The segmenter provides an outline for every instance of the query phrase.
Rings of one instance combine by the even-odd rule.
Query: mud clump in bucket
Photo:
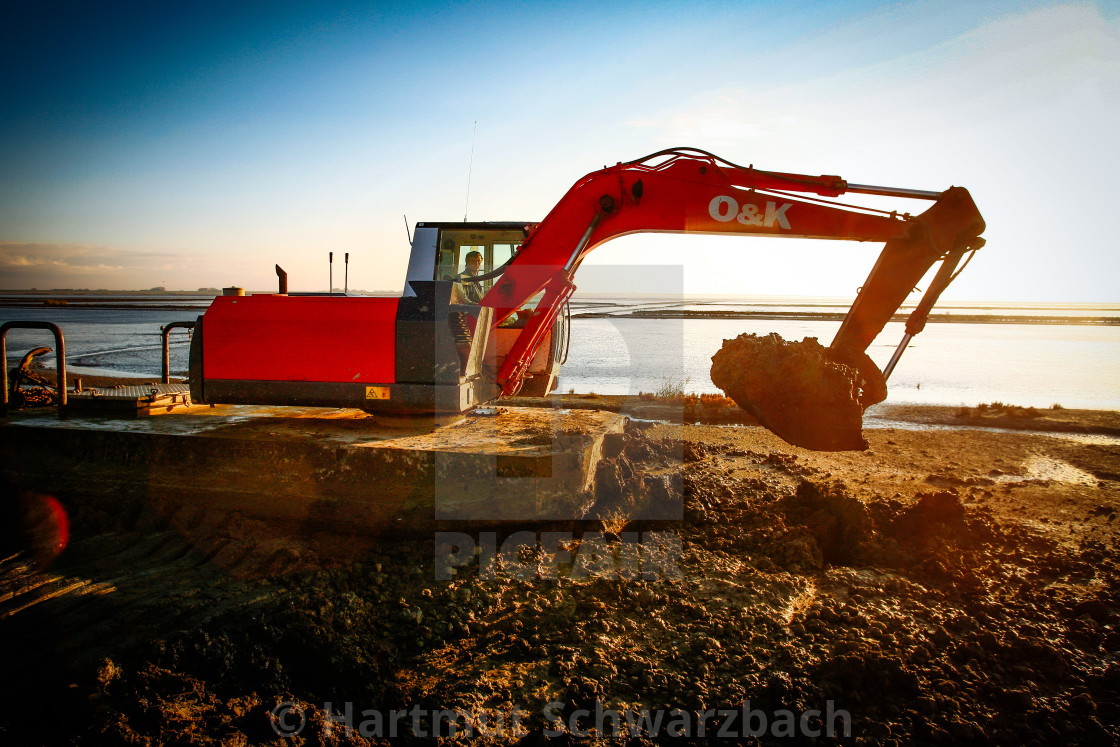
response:
[[[725,340],[720,351],[712,357],[711,380],[743,409],[757,418],[764,426],[789,443],[814,450],[829,451],[866,449],[869,445],[862,435],[861,375],[856,368],[835,361],[828,350],[811,337],[799,342],[787,342],[775,333],[765,336],[743,334],[732,340]]]

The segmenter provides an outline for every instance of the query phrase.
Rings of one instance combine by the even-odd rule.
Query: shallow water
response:
[[[1016,429],[960,424],[925,423],[867,416],[864,420],[863,425],[864,429],[892,429],[916,431],[957,431],[966,430],[999,433],[1019,434],[1024,436],[1056,438],[1084,444],[1116,446],[1120,446],[1120,437],[1102,434]]]
[[[889,402],[954,405],[999,401],[1042,408],[1058,403],[1067,408],[1120,409],[1120,325],[1062,325],[931,323],[911,344],[889,381]],[[590,319],[573,317],[570,352],[559,381],[560,391],[632,394],[677,388],[696,393],[717,393],[709,378],[710,359],[724,341],[743,333],[764,334],[775,331],[790,341],[812,336],[827,344],[840,326],[837,321],[760,319],[650,319],[618,317]],[[72,374],[111,374],[153,377],[160,373],[160,327],[167,322],[194,320],[206,308],[203,300],[197,309],[138,308],[118,309],[27,306],[0,307],[0,322],[14,319],[56,322],[66,335],[68,371]],[[845,305],[832,299],[760,300],[633,298],[626,299],[582,298],[573,303],[575,313],[592,310],[626,312],[636,309],[733,307],[738,310],[841,311]],[[1011,312],[1024,314],[1116,316],[1118,307],[1105,305],[1010,305]],[[30,347],[54,344],[49,332],[14,330],[8,334],[8,366],[13,366]],[[902,323],[891,323],[867,351],[881,367],[888,361],[903,333]],[[186,375],[189,337],[183,329],[171,334],[171,373]],[[1007,304],[938,307],[938,311],[1010,313]],[[43,363],[53,366],[53,356],[44,356]]]
[[[888,402],[955,405],[999,401],[1025,406],[1048,407],[1056,402],[1069,408],[1120,409],[1120,326],[985,324],[932,323],[912,341],[890,379]],[[710,358],[726,340],[743,333],[766,334],[774,331],[789,341],[813,336],[828,345],[840,322],[737,319],[573,319],[572,323],[572,341],[568,360],[560,377],[559,390],[608,394],[648,392],[677,387],[696,393],[718,393],[710,378]],[[880,367],[888,362],[904,332],[902,323],[890,323],[867,351]]]
[[[176,321],[194,321],[206,308],[188,311],[153,308],[128,309],[66,308],[16,308],[0,308],[0,320],[45,321],[57,324],[62,330],[67,351],[68,374],[91,374],[137,376],[159,376],[161,367],[161,326]],[[8,366],[14,366],[29,349],[41,345],[54,348],[53,337],[49,331],[13,329],[7,335]],[[186,330],[174,330],[169,339],[171,375],[185,375],[189,350],[189,338]],[[49,369],[54,367],[54,353],[39,358]]]

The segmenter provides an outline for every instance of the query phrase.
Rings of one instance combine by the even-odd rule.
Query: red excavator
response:
[[[675,148],[590,173],[577,182],[541,222],[419,223],[415,228],[403,296],[397,298],[287,293],[284,271],[280,269],[279,293],[219,296],[199,320],[191,343],[190,374],[192,400],[207,403],[356,407],[375,412],[457,413],[502,396],[547,394],[553,387],[566,335],[563,312],[576,287],[572,281],[583,259],[597,246],[617,236],[644,231],[752,235],[885,242],[885,246],[831,344],[824,363],[854,372],[861,407],[886,398],[885,382],[910,338],[922,330],[933,303],[956,274],[964,256],[983,246],[984,223],[967,190],[956,186],[940,192],[850,184],[838,176],[811,176],[742,167],[699,149]],[[864,351],[936,261],[942,265],[906,324],[906,336],[882,373]],[[933,201],[921,214],[874,209],[828,200],[851,193]],[[457,273],[471,251],[481,254],[482,270],[474,276]],[[481,285],[481,303],[469,304],[468,284]],[[765,404],[739,402],[758,416]]]

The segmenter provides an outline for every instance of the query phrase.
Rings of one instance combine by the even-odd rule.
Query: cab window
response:
[[[484,259],[480,270],[480,274],[487,274],[504,265],[521,246],[523,236],[521,231],[498,230],[492,231],[443,229],[441,233],[439,245],[439,256],[434,279],[441,280],[454,280],[458,274],[465,269],[465,257],[471,251],[479,251]],[[497,277],[483,282],[483,292],[489,291]]]

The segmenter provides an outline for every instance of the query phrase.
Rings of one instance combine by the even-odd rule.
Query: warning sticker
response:
[[[386,386],[365,386],[365,399],[370,400],[386,400],[390,399],[390,388]]]

